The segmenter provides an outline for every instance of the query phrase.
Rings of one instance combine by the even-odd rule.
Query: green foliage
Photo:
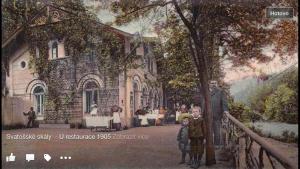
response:
[[[298,68],[295,68],[291,67],[292,70],[286,71],[286,72],[282,74],[282,76],[277,79],[276,79],[272,82],[272,86],[273,86],[277,87],[278,85],[283,84],[283,83],[287,85],[287,87],[288,87],[297,93],[298,93]]]
[[[179,115],[181,116],[178,117],[178,121],[181,123],[184,118],[188,118],[191,117],[191,114],[187,113],[183,113]]]
[[[283,85],[279,85],[274,93],[267,97],[265,104],[265,113],[267,117],[271,120],[282,121],[290,123],[298,123],[298,105],[296,102],[296,93],[285,84],[281,84]]]
[[[260,113],[263,113],[265,110],[265,101],[269,95],[273,92],[273,89],[271,85],[269,84],[264,84],[266,85],[259,86],[253,90],[251,95],[248,98],[248,102],[251,109],[251,110],[256,111]]]
[[[197,86],[197,81],[196,72],[192,61],[191,60],[190,51],[188,45],[187,38],[187,34],[182,26],[174,26],[174,27],[167,29],[160,35],[168,40],[162,46],[158,46],[154,49],[156,53],[168,53],[164,56],[156,55],[161,57],[157,58],[158,70],[160,72],[159,76],[159,80],[168,91],[167,91],[170,95],[169,99],[176,102],[188,103],[192,102],[194,90]]]
[[[93,51],[93,54],[97,63],[99,72],[103,74],[104,77],[108,76],[112,79],[116,77],[124,68],[125,59],[123,55],[124,51],[123,40],[117,33],[111,31],[110,28],[101,24],[96,15],[88,11],[81,1],[65,0],[51,0],[52,5],[65,11],[68,19],[53,23],[51,20],[51,14],[42,25],[34,26],[28,26],[34,24],[29,21],[41,10],[46,10],[44,2],[39,0],[26,2],[21,0],[15,0],[13,4],[12,1],[6,1],[2,2],[4,11],[3,13],[6,25],[10,25],[1,33],[6,36],[19,27],[24,25],[24,40],[29,46],[31,57],[29,63],[29,67],[33,72],[38,74],[38,78],[46,82],[49,90],[48,91],[46,108],[57,111],[63,109],[61,105],[70,103],[71,99],[60,97],[62,94],[57,86],[61,86],[60,81],[56,79],[53,73],[56,70],[57,64],[48,60],[49,56],[49,50],[48,43],[52,40],[57,40],[63,42],[66,51],[66,55],[70,57],[75,65],[75,68],[80,58]],[[125,61],[129,63],[133,60],[129,59]],[[76,71],[75,69],[74,76],[76,82]],[[75,86],[70,87],[74,90]],[[38,48],[38,57],[36,51]]]
[[[55,105],[54,100],[46,98],[45,101],[44,105],[47,110],[55,110]]]
[[[257,87],[258,88],[253,89],[252,94],[248,98],[248,103],[251,109],[256,112],[263,114],[270,120],[291,123],[298,123],[298,73],[296,68],[291,70],[287,71],[282,74],[275,79],[262,85]]]
[[[192,89],[192,88],[196,87],[196,83],[194,79],[196,77],[194,77],[190,74],[186,74],[184,75],[179,75],[177,76],[173,79],[169,81],[169,85],[176,89],[183,88],[188,88]]]
[[[290,131],[286,130],[282,132],[282,136],[281,140],[282,140],[289,143],[294,143],[298,142],[298,136],[296,136],[296,135],[293,131],[289,132]]]
[[[229,110],[230,114],[240,121],[244,122],[248,122],[254,118],[255,118],[255,114],[251,112],[250,108],[245,105],[244,103],[238,102],[231,102],[233,101],[229,102]]]

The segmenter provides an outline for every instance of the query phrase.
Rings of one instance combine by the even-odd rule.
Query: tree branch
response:
[[[169,2],[161,3],[154,3],[141,7],[137,9],[124,14],[125,15],[123,15],[117,18],[122,18],[127,17],[127,16],[140,11],[141,10],[148,8],[156,7],[161,6],[159,7],[163,7],[173,2],[171,1],[167,1]]]
[[[186,19],[181,10],[176,0],[172,0],[172,1],[174,5],[175,9],[179,15],[181,19],[190,31],[194,30],[193,29],[193,27],[191,23]]]
[[[192,58],[195,64],[196,68],[200,67],[198,62],[196,58],[197,58],[193,47],[192,44],[191,38],[189,37],[188,36],[189,42],[189,47],[191,52]],[[197,70],[198,72],[198,69]]]

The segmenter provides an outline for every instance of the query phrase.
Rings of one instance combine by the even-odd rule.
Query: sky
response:
[[[232,84],[237,81],[248,77],[255,76],[259,75],[259,71],[269,74],[280,72],[292,65],[298,62],[298,58],[296,53],[294,56],[286,57],[288,58],[285,62],[281,61],[280,57],[276,56],[272,61],[266,64],[260,64],[253,61],[252,66],[256,68],[256,71],[246,67],[242,67],[232,68],[230,63],[226,62],[226,60],[224,65],[223,63],[223,68],[225,75],[224,81],[230,84]],[[157,36],[153,31],[153,24],[155,20],[148,18],[144,18],[137,21],[124,26],[112,26],[123,31],[131,33],[139,32],[142,36]],[[114,21],[115,15],[108,10],[102,9],[96,13],[100,20],[104,23],[108,23]],[[105,3],[102,2],[108,2],[104,0],[85,0],[86,6],[93,6],[95,7],[100,6]],[[270,49],[266,48],[264,51],[267,56],[273,56],[274,54]],[[105,8],[107,7],[102,7]]]
[[[120,26],[113,25],[112,27],[119,29],[126,32],[134,34],[134,33],[139,32],[141,35],[149,37],[157,37],[157,34],[154,33],[152,25],[156,22],[155,21],[153,18],[143,18],[129,24],[128,25]],[[97,11],[96,12],[96,13],[98,17],[104,24],[107,23],[113,22],[115,18],[115,14],[114,14],[108,10],[107,10],[109,2],[110,1],[104,0],[84,0],[85,4],[89,7],[95,7],[93,8],[101,7],[101,10]],[[91,10],[94,12],[96,11]]]

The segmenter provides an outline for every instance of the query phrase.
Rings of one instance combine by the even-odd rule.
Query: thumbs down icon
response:
[[[44,154],[44,158],[48,163],[51,159],[51,156],[48,154]]]

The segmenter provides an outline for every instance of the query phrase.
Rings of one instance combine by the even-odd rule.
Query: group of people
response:
[[[120,115],[122,111],[122,108],[116,105],[114,105],[113,107],[112,105],[111,112],[112,116],[111,118],[113,122],[113,126],[111,126],[117,130],[117,131],[121,130],[121,119]],[[23,112],[24,117],[25,116],[28,116],[28,121],[26,127],[29,128],[33,128],[35,126],[36,114],[33,107],[30,107],[30,109],[27,113]],[[91,107],[90,115],[93,116],[97,116],[98,109],[96,104],[92,104]]]
[[[116,131],[120,131],[122,126],[121,125],[121,118],[120,114],[122,113],[122,108],[116,105],[115,105],[111,107],[111,112],[110,112],[112,116],[111,118],[112,120],[112,126],[115,130],[116,128]],[[90,115],[95,116],[96,116],[98,111],[97,106],[96,104],[92,104],[91,106],[91,110]]]
[[[165,120],[165,114],[166,112],[164,108],[162,107],[157,107],[157,108],[152,110],[148,107],[145,107],[145,108],[137,110],[134,114],[134,122],[133,126],[136,127],[143,126],[141,127],[146,127],[150,125],[155,125],[155,126],[159,125],[163,125]]]
[[[207,131],[213,131],[213,142],[217,150],[223,146],[223,140],[221,137],[221,128],[222,120],[224,113],[228,112],[228,106],[226,96],[224,92],[219,88],[216,81],[211,81],[209,85],[210,94],[211,98],[211,105],[213,120],[213,130],[207,130],[203,116],[203,112],[205,112],[204,99],[202,99],[198,104],[192,105],[189,111],[185,105],[181,106],[181,107],[176,114],[176,121],[181,122],[181,127],[179,131],[177,136],[177,140],[179,144],[179,148],[182,154],[180,164],[184,164],[185,160],[186,154],[189,154],[190,160],[187,164],[191,166],[191,168],[198,168],[204,151],[205,145],[204,147]]]
[[[199,167],[200,163],[204,151],[205,131],[206,133],[205,127],[202,110],[201,110],[200,106],[196,106],[192,108],[192,112],[191,116],[187,116],[183,117],[182,122],[182,127],[181,127],[177,136],[177,139],[179,143],[179,149],[181,150],[182,154],[182,158],[180,164],[184,164],[186,155],[188,153],[190,157],[190,161],[187,163],[190,165],[194,168]]]

